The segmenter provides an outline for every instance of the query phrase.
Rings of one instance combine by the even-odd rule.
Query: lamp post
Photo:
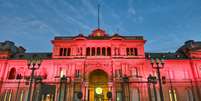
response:
[[[18,81],[17,89],[15,99],[17,101],[18,91],[19,91],[20,81],[22,78],[21,74],[17,74],[16,78]]]
[[[161,59],[155,58],[157,59],[151,59],[151,63],[152,67],[153,68],[157,70],[157,74],[159,83],[160,97],[161,101],[164,101],[163,90],[162,86],[162,82],[160,72],[160,68],[161,70],[164,66],[164,61]]]
[[[31,101],[30,100],[31,93],[33,80],[34,78],[34,74],[35,70],[39,69],[41,65],[42,60],[40,58],[36,57],[32,57],[32,58],[28,60],[28,64],[26,65],[28,65],[28,69],[31,70],[30,82],[28,94],[27,101]]]
[[[39,97],[38,92],[40,92],[36,90],[36,88],[37,84],[41,84],[39,85],[41,86],[43,78],[43,77],[39,75],[40,76],[35,76],[34,79],[34,84],[35,82],[34,86],[33,93],[34,98],[33,96],[32,101],[34,101],[38,100],[38,95]]]

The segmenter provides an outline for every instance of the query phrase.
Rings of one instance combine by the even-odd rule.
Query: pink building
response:
[[[24,48],[15,46],[14,42],[6,41],[0,43],[0,97],[1,101],[27,101],[27,99],[31,101],[201,101],[201,42],[191,40],[186,42],[174,53],[152,53],[144,51],[144,46],[146,42],[143,38],[143,36],[122,36],[118,34],[115,34],[111,36],[107,34],[104,30],[97,28],[89,36],[85,36],[81,34],[77,36],[56,37],[51,41],[53,46],[52,52],[48,53],[26,53]],[[30,76],[32,72],[34,75]]]

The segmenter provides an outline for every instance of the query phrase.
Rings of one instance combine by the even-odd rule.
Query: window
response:
[[[137,48],[134,48],[135,56],[139,55],[138,54]]]
[[[98,47],[97,50],[97,55],[100,55],[100,47]]]
[[[104,46],[102,49],[102,55],[105,56],[106,54],[106,48]]]
[[[16,69],[15,68],[11,68],[9,74],[8,79],[15,79],[16,75]]]
[[[109,46],[107,49],[107,56],[111,56],[111,48]]]
[[[67,50],[68,49],[64,48],[64,56],[68,55],[67,54]]]
[[[130,55],[134,56],[132,55],[134,55],[134,49],[132,48],[130,48]]]
[[[92,56],[95,56],[95,48],[93,46],[92,51]]]
[[[70,56],[71,50],[71,48],[60,48],[59,55],[60,56]]]
[[[79,47],[78,46],[76,55],[78,56],[82,56],[82,49],[83,48]]]
[[[88,46],[86,50],[86,55],[89,56],[90,56],[90,48]]]
[[[60,56],[64,55],[63,54],[63,48],[60,48],[59,55]]]
[[[71,52],[71,48],[68,48],[68,49],[67,53],[68,51],[67,56],[70,56]]]
[[[137,48],[126,48],[127,57],[128,56],[137,56],[138,55],[138,51]]]
[[[129,48],[126,48],[126,51],[127,55],[130,55]]]

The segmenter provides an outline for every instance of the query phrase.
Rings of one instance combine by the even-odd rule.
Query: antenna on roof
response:
[[[100,4],[98,4],[98,20],[97,18],[98,22],[98,30],[100,27],[100,13],[99,15],[100,11]]]

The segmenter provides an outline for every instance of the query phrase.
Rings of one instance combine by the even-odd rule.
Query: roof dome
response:
[[[99,28],[98,28],[94,30],[93,30],[91,34],[88,36],[97,37],[101,37],[108,36],[105,31]]]

